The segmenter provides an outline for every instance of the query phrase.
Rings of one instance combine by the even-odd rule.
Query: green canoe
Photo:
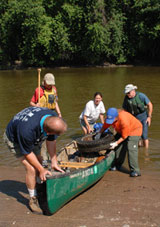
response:
[[[53,214],[70,200],[94,184],[103,177],[103,176],[110,167],[114,159],[115,155],[114,151],[106,152],[107,151],[102,151],[98,153],[81,154],[78,150],[75,140],[69,144],[59,152],[57,156],[59,164],[65,171],[65,173],[56,172],[56,171],[52,172],[52,176],[47,176],[47,181],[41,184],[37,184],[37,189],[40,207],[45,215],[51,215]]]

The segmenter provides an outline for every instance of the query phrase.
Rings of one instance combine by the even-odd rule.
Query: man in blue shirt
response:
[[[42,167],[42,158],[40,154],[41,145],[44,140],[46,140],[47,149],[51,159],[51,167],[58,171],[63,172],[63,170],[59,167],[57,163],[56,152],[56,141],[57,135],[63,134],[67,129],[67,124],[61,119],[63,118],[56,117],[52,110],[50,110],[47,108],[34,107],[30,107],[23,110],[14,116],[7,126],[5,134],[5,141],[9,147],[12,153],[14,153],[20,160],[25,167],[26,171],[26,184],[29,192],[30,198],[29,204],[32,211],[38,213],[42,212],[38,204],[36,188],[36,176],[38,171],[41,181],[46,181],[46,174],[51,175],[51,172],[46,169]]]
[[[153,108],[153,106],[151,102],[148,97],[144,94],[140,92],[136,92],[137,86],[134,86],[133,84],[129,84],[125,86],[125,91],[124,89],[125,97],[123,103],[123,109],[129,112],[133,115],[138,119],[139,119],[143,126],[143,130],[142,137],[144,147],[148,149],[149,145],[148,134],[148,126],[152,125],[151,124],[151,120]]]

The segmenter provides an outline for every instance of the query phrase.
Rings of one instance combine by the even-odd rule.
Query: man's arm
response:
[[[151,120],[153,109],[153,105],[150,101],[147,105],[148,109],[148,115],[147,122],[150,127],[151,124]]]
[[[35,103],[31,101],[30,100],[30,104],[31,106],[40,107],[40,104],[39,103]]]
[[[24,155],[27,161],[37,170],[38,170],[40,179],[43,181],[46,181],[46,176],[47,174],[52,175],[51,172],[43,168],[43,167],[38,160],[36,156],[32,151],[31,153],[30,153],[26,155]]]
[[[139,96],[142,101],[142,103],[143,101],[145,105],[147,105],[148,112],[148,116],[146,122],[146,124],[147,122],[149,127],[151,124],[151,120],[153,109],[153,105],[149,99],[144,93],[140,93],[140,95]]]
[[[30,101],[30,105],[33,106],[40,107],[40,103],[38,103],[39,92],[39,88],[36,88],[34,94],[31,99]],[[44,96],[43,95],[43,90],[40,86],[40,97]]]
[[[59,117],[62,117],[60,109],[57,101],[56,102],[55,108],[57,113]]]
[[[56,140],[50,141],[46,140],[47,149],[51,159],[51,166],[52,168],[57,170],[61,172],[65,172],[58,166],[57,162],[56,149]]]

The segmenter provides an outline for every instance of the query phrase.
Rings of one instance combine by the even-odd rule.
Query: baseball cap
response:
[[[134,86],[133,84],[129,84],[125,86],[124,93],[126,94],[131,91],[137,89],[137,86]]]
[[[117,116],[118,116],[118,112],[117,109],[112,107],[113,108],[109,108],[106,114],[106,123],[108,124],[112,124]]]
[[[55,78],[53,74],[52,73],[48,73],[46,74],[45,75],[43,81],[47,82],[46,83],[46,84],[51,85],[55,85]]]

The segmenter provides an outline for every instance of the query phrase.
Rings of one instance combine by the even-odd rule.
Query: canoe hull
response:
[[[62,175],[58,175],[53,177],[49,177],[46,182],[42,184],[37,186],[37,189],[39,197],[39,202],[44,214],[47,215],[52,215],[69,201],[76,196],[94,184],[101,179],[106,172],[110,167],[114,159],[115,155],[115,154],[112,150],[106,157],[99,162],[89,167],[82,169],[77,170],[71,173],[66,173]]]

